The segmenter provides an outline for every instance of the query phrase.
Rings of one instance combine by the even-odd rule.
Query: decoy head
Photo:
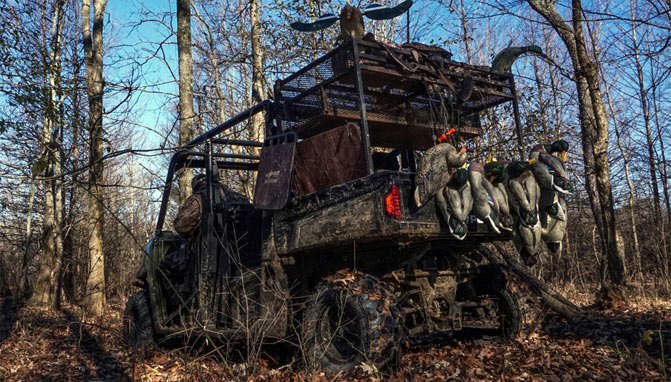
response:
[[[485,175],[489,182],[495,185],[507,181],[508,173],[505,166],[501,163],[496,161],[491,161],[486,163],[484,167]]]
[[[528,170],[530,166],[536,163],[536,159],[531,159],[528,161],[514,161],[507,165],[507,171],[510,178],[516,178],[518,177]]]
[[[468,171],[463,167],[456,170],[452,175],[447,185],[448,187],[459,190],[467,183],[468,179]]]
[[[558,140],[550,144],[550,153],[559,153],[560,159],[561,157],[562,162],[566,162],[567,160],[567,153],[569,149],[569,145],[567,141],[563,140]]]

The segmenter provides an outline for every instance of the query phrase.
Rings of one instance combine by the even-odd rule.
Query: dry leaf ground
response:
[[[447,339],[443,344],[409,349],[401,361],[400,370],[394,375],[378,375],[364,365],[358,370],[346,375],[330,376],[301,372],[298,364],[278,365],[264,359],[252,365],[254,374],[243,364],[220,362],[214,357],[190,354],[180,349],[151,348],[141,352],[128,349],[119,337],[121,305],[113,305],[105,317],[94,319],[83,316],[78,308],[69,306],[59,313],[44,308],[26,307],[15,313],[11,304],[6,299],[0,305],[0,381],[217,381],[238,380],[261,381],[329,381],[336,380],[377,381],[388,380],[411,381],[659,381],[671,379],[671,304],[657,301],[653,304],[631,306],[627,311],[607,312],[570,324],[556,317],[549,317],[543,330],[532,338],[506,343],[469,339]]]

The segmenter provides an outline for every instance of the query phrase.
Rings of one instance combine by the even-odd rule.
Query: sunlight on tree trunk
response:
[[[572,62],[578,92],[583,153],[588,191],[593,212],[602,241],[602,249],[607,258],[609,280],[615,285],[625,284],[623,256],[620,252],[616,237],[617,228],[609,173],[608,152],[608,123],[599,86],[599,77],[594,64],[587,52],[582,23],[582,5],[580,0],[572,0],[571,24],[568,24],[556,10],[554,4],[539,0],[527,0],[531,7],[545,19],[559,35],[567,48]]]
[[[101,184],[104,180],[103,147],[103,93],[104,89],[103,70],[103,32],[105,8],[108,0],[93,0],[93,23],[90,22],[91,10],[91,0],[82,0],[82,29],[86,59],[86,81],[89,106],[89,123],[90,145],[89,160],[90,164],[89,175],[88,216],[89,232],[89,272],[86,289],[85,304],[90,313],[102,315],[106,304],[105,285],[105,267],[103,241],[104,208],[103,203],[104,192]]]
[[[181,147],[193,139],[195,133],[194,122],[195,116],[193,102],[193,65],[191,35],[191,0],[177,0],[177,32],[178,54],[179,78],[179,146]],[[193,172],[189,169],[184,169],[178,174],[179,196],[179,203],[181,206],[191,193],[191,181],[193,177]]]
[[[46,57],[45,72],[47,95],[45,99],[45,116],[42,134],[43,152],[43,158],[46,169],[44,175],[49,178],[45,181],[44,233],[40,255],[39,273],[30,303],[48,304],[57,310],[60,306],[63,250],[63,204],[62,171],[63,161],[62,150],[60,138],[63,127],[63,119],[61,79],[61,54],[64,0],[60,0],[56,4],[52,16],[49,48],[45,50]]]

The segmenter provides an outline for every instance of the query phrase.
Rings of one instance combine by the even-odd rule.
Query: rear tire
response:
[[[307,367],[314,370],[319,369],[333,373],[349,370],[363,362],[374,366],[379,370],[396,367],[400,358],[403,333],[400,314],[393,293],[374,277],[357,272],[339,272],[318,285],[305,311],[302,326],[302,351]]]
[[[530,290],[525,282],[513,272],[497,265],[488,265],[481,268],[481,272],[472,283],[478,295],[490,296],[496,298],[500,327],[500,333],[504,340],[513,340],[517,338],[528,338],[536,332],[542,321],[542,300]]]
[[[144,292],[136,292],[129,297],[124,313],[123,320],[122,334],[124,339],[128,345],[134,348],[139,348],[147,346],[153,343],[153,330],[151,314],[147,297]]]

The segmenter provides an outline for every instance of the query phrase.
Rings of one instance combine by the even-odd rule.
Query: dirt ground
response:
[[[590,318],[570,323],[555,317],[548,317],[542,330],[525,338],[506,343],[468,339],[447,339],[441,344],[407,349],[398,371],[392,375],[380,374],[363,364],[352,373],[333,376],[301,371],[299,361],[281,365],[266,357],[249,362],[219,361],[215,355],[189,353],[182,348],[153,348],[137,351],[129,349],[120,338],[122,304],[112,304],[104,317],[96,319],[82,315],[81,310],[74,306],[67,306],[61,313],[38,307],[25,307],[17,310],[9,299],[0,301],[0,381],[306,381],[384,381],[388,380],[409,381],[638,381],[662,381],[671,379],[671,303],[657,300],[645,305],[635,298],[627,310],[604,312]]]

